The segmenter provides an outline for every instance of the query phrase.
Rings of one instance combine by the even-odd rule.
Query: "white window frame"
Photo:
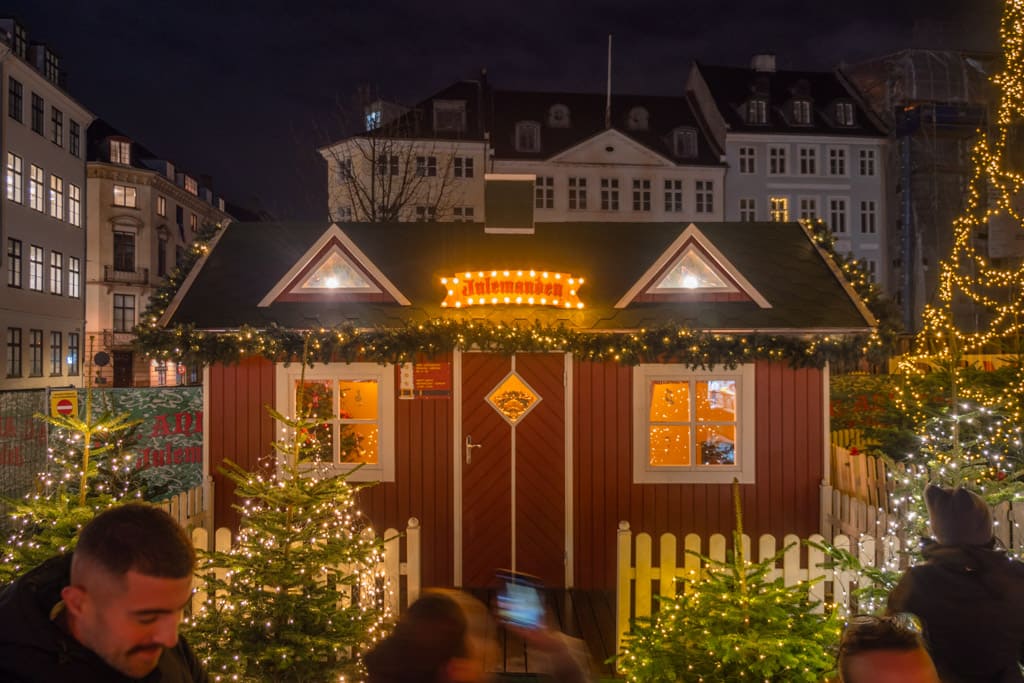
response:
[[[752,174],[756,172],[756,152],[754,147],[740,147],[738,155],[739,157],[739,173],[744,174]]]
[[[110,139],[110,160],[112,164],[126,165],[130,165],[130,142],[126,140],[118,140]]]
[[[749,197],[739,198],[739,220],[742,222],[752,222],[756,221],[756,199]]]
[[[540,133],[540,124],[535,121],[519,121],[515,125],[514,147],[517,152],[535,153],[540,151],[541,147]]]
[[[871,149],[861,149],[859,152],[859,171],[861,176],[866,177],[875,176],[876,158],[875,150]]]
[[[801,146],[798,148],[799,164],[799,175],[817,175],[817,148],[812,146]]]
[[[810,196],[802,196],[798,198],[798,211],[800,220],[816,220],[821,218],[818,205],[818,198]]]
[[[465,132],[467,127],[466,104],[465,100],[433,100],[433,122],[434,130],[438,132],[454,132],[458,133]],[[378,119],[377,125],[381,124]]]
[[[329,474],[348,474],[348,481],[372,482],[395,482],[395,366],[390,364],[357,363],[317,365],[305,368],[304,380],[375,380],[378,384],[378,432],[379,436],[378,459],[377,464],[321,463],[312,466],[325,468]],[[291,417],[296,416],[295,396],[291,389],[304,373],[300,363],[276,364],[275,381],[275,409],[283,415]],[[285,425],[279,423],[280,429],[286,429]],[[279,471],[283,462],[278,460]]]
[[[787,146],[770,146],[768,150],[769,161],[768,168],[768,175],[787,175]]]
[[[694,370],[682,365],[668,364],[640,364],[633,368],[633,483],[659,483],[712,484],[731,483],[735,477],[742,484],[755,484],[756,462],[756,421],[755,364],[744,364],[732,369],[721,367],[710,370]],[[649,463],[649,383],[656,380],[677,382],[710,380],[714,379],[735,380],[737,388],[736,452],[734,465],[653,467]]]
[[[849,171],[847,147],[829,147],[829,175],[837,177],[846,177]]]

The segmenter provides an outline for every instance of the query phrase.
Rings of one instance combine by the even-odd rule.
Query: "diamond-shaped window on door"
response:
[[[516,425],[543,399],[513,370],[487,395],[486,400],[509,424]]]

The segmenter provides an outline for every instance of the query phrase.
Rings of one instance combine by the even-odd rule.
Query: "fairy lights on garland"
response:
[[[186,324],[167,329],[159,327],[158,321],[195,263],[209,251],[209,242],[220,228],[212,225],[196,238],[185,260],[162,287],[155,291],[136,331],[136,347],[151,358],[192,363],[236,362],[248,356],[262,356],[279,363],[299,358],[308,334],[311,346],[309,363],[360,361],[398,363],[458,350],[477,350],[507,354],[522,352],[567,351],[582,360],[633,365],[644,362],[675,362],[693,367],[732,366],[762,359],[784,361],[795,367],[822,367],[827,362],[850,365],[883,346],[877,335],[805,335],[721,334],[700,331],[673,322],[629,332],[596,332],[540,323],[522,325],[457,318],[437,318],[421,322],[406,322],[399,327],[359,328],[350,324],[307,330],[286,328],[274,325],[264,328],[246,327],[224,331],[205,331]],[[873,285],[856,263],[849,264],[836,257],[829,240],[809,229],[816,242],[831,253],[859,292],[870,292]]]

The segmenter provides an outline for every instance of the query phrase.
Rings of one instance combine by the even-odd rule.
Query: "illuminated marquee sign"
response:
[[[577,292],[584,280],[565,273],[529,270],[493,270],[464,273],[441,278],[440,282],[446,289],[447,294],[440,306],[455,308],[485,305],[509,305],[550,306],[569,309],[583,309],[584,305],[579,298]]]

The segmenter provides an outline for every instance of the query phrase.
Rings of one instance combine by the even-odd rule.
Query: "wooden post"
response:
[[[421,528],[419,518],[412,517],[408,520],[406,533],[407,581],[407,605],[418,599],[421,589]]]
[[[631,593],[630,588],[630,582],[633,577],[631,550],[631,532],[629,522],[621,521],[618,527],[617,535],[616,576],[616,629],[615,656],[621,654],[625,634],[629,631]],[[618,671],[618,663],[615,667]]]

